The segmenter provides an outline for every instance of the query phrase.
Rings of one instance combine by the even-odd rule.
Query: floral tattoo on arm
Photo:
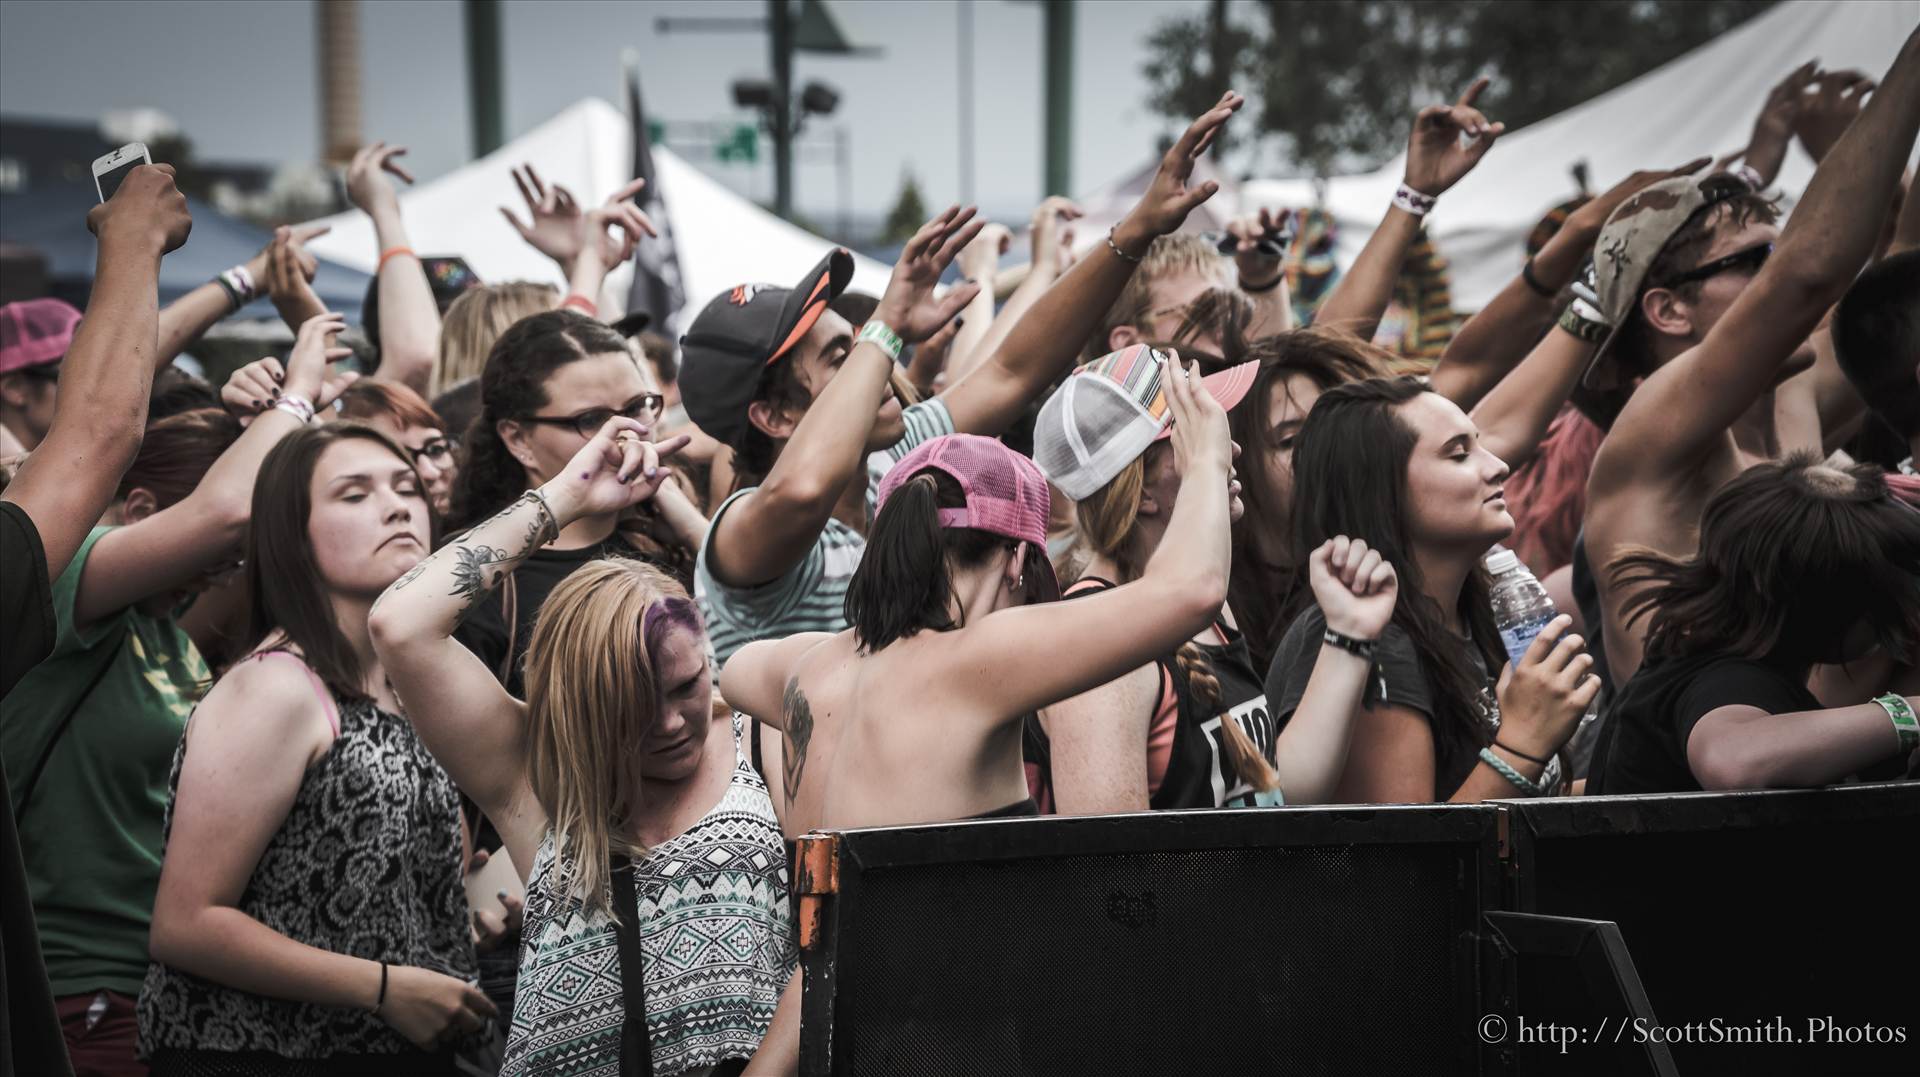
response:
[[[527,522],[525,536],[517,550],[466,541],[455,542],[424,559],[393,583],[380,598],[405,589],[435,566],[451,560],[446,566],[452,577],[448,596],[465,599],[459,614],[463,620],[486,593],[499,584],[512,564],[543,546],[558,535],[558,527],[550,510],[536,491],[528,491],[484,524],[467,533],[469,537],[518,512],[529,502],[537,509],[535,517]]]

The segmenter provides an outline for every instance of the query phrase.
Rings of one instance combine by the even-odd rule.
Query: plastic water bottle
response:
[[[1483,564],[1492,576],[1491,605],[1496,626],[1510,661],[1516,667],[1540,632],[1557,614],[1556,608],[1544,587],[1512,551],[1496,545]]]

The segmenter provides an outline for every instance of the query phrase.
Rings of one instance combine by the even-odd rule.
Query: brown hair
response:
[[[525,671],[527,719],[523,735],[529,787],[549,818],[555,848],[560,892],[618,919],[608,897],[610,855],[644,856],[646,849],[632,836],[630,823],[643,804],[638,748],[662,711],[665,687],[659,674],[660,648],[669,631],[678,628],[702,638],[700,620],[684,588],[658,568],[634,559],[595,560],[573,571],[557,585],[542,604],[529,641]]]
[[[354,439],[375,442],[412,470],[411,455],[384,433],[358,422],[341,421],[303,428],[279,441],[263,459],[253,490],[245,560],[250,599],[249,631],[244,653],[273,638],[272,651],[296,647],[303,660],[333,692],[348,700],[366,700],[365,671],[337,622],[328,587],[319,570],[309,532],[312,476],[320,458],[333,444]],[[431,528],[435,516],[428,509],[425,514]]]
[[[1119,295],[1099,323],[1094,335],[1085,344],[1083,358],[1089,361],[1109,352],[1108,341],[1113,330],[1123,326],[1133,326],[1144,334],[1150,330],[1146,324],[1152,312],[1152,287],[1159,280],[1183,271],[1191,271],[1229,285],[1232,280],[1221,255],[1213,245],[1197,234],[1177,233],[1155,238]]]
[[[213,464],[239,437],[242,431],[239,421],[220,409],[201,408],[165,417],[147,428],[138,453],[116,487],[116,500],[124,500],[134,489],[145,489],[153,495],[160,510],[181,502],[199,484]]]
[[[1135,561],[1133,548],[1148,457],[1166,449],[1158,443],[1128,465],[1106,485],[1074,505],[1080,543],[1089,550],[1109,558],[1121,567],[1122,584],[1138,577],[1142,566]],[[1174,656],[1198,702],[1208,711],[1218,713],[1226,749],[1223,761],[1237,777],[1258,791],[1278,789],[1278,773],[1234,716],[1223,707],[1219,683],[1206,654],[1190,639],[1179,646]]]
[[[1242,472],[1243,517],[1232,526],[1233,550],[1229,598],[1257,668],[1265,668],[1305,594],[1291,555],[1290,521],[1293,506],[1268,504],[1270,462],[1266,451],[1273,442],[1273,388],[1297,374],[1306,377],[1321,391],[1385,374],[1394,360],[1391,353],[1342,329],[1309,326],[1264,338],[1249,347],[1244,359],[1260,363],[1248,396],[1228,414],[1231,435],[1243,450],[1235,466]]]
[[[760,484],[770,472],[777,457],[780,444],[752,423],[744,423],[733,444],[734,492]],[[811,406],[811,398],[796,371],[794,350],[790,349],[787,354],[766,365],[761,372],[751,402],[765,402],[776,409],[803,412]],[[921,395],[899,364],[895,364],[889,375],[891,390],[905,408],[921,402]]]
[[[1722,226],[1734,231],[1756,221],[1765,224],[1776,223],[1780,215],[1778,202],[1755,192],[1744,192],[1711,204],[1692,216],[1668,239],[1652,261],[1619,332],[1618,340],[1607,353],[1634,375],[1649,375],[1658,364],[1652,350],[1656,332],[1647,323],[1639,300],[1652,288],[1667,288],[1688,302],[1695,302],[1705,281],[1692,281],[1670,287],[1662,283],[1696,266]]]
[[[496,341],[511,326],[527,316],[555,309],[560,295],[548,284],[522,281],[474,287],[460,295],[447,309],[442,321],[438,352],[429,381],[428,396],[437,396],[456,384],[480,376]]]
[[[362,379],[347,388],[339,397],[339,410],[342,417],[358,421],[389,420],[403,430],[414,426],[444,430],[443,421],[425,400],[403,383],[382,379]]]

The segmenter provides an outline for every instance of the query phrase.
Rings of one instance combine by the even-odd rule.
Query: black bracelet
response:
[[[1284,268],[1278,272],[1272,281],[1262,285],[1250,285],[1243,280],[1240,284],[1240,290],[1247,294],[1263,294],[1275,290],[1285,279],[1285,273]]]
[[[1508,752],[1524,760],[1543,766],[1549,765],[1550,760],[1529,754],[1513,748],[1499,741],[1496,737],[1492,745]]]
[[[226,294],[229,300],[232,311],[239,311],[245,304],[242,297],[235,287],[221,275],[216,275],[211,282],[218,284]]]
[[[1378,640],[1362,640],[1339,633],[1329,628],[1323,633],[1323,641],[1338,648],[1360,657],[1372,659]]]
[[[380,962],[381,980],[379,994],[372,1012],[377,1013],[383,1005],[388,987],[389,966],[384,962]]]
[[[1556,290],[1548,288],[1537,279],[1533,272],[1533,261],[1530,257],[1523,265],[1522,274],[1523,281],[1538,296],[1549,299],[1553,298],[1558,294]]]

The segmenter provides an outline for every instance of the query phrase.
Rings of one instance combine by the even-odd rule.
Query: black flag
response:
[[[636,248],[633,263],[634,270],[626,307],[628,316],[642,312],[650,316],[650,329],[672,339],[677,338],[676,317],[686,300],[670,220],[651,152],[649,132],[641,100],[636,68],[629,66],[626,74],[629,115],[632,126],[633,161],[632,176],[648,181],[634,199],[659,232],[658,238],[643,238]]]

